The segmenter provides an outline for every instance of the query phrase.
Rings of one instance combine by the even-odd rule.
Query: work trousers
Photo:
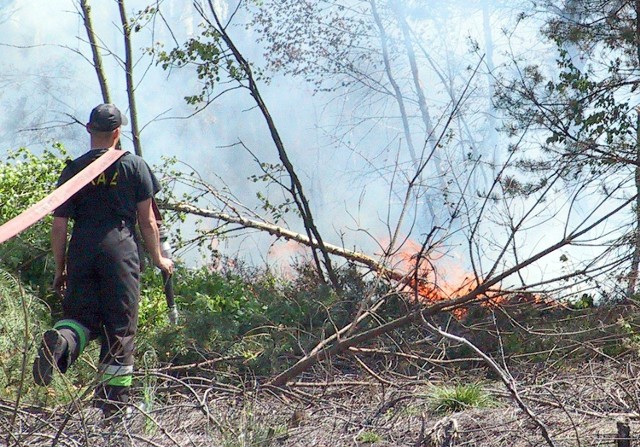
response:
[[[106,409],[115,402],[128,403],[134,365],[134,338],[137,330],[140,270],[139,256],[132,226],[121,222],[115,225],[94,227],[78,225],[74,228],[68,251],[67,272],[67,290],[63,303],[64,318],[56,323],[55,327],[67,341],[69,346],[67,353],[60,362],[59,367],[63,373],[79,356],[89,341],[100,338],[101,343],[98,385],[96,389],[97,406]]]

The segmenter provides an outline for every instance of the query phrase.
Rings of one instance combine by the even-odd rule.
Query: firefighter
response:
[[[173,262],[161,254],[158,229],[153,211],[153,196],[159,191],[159,183],[144,160],[136,155],[126,153],[120,159],[55,210],[51,236],[52,249],[55,261],[54,289],[63,297],[63,318],[55,323],[54,327],[44,333],[38,355],[33,364],[34,381],[43,387],[50,384],[54,371],[66,372],[90,341],[99,338],[101,345],[97,386],[95,392],[95,405],[103,410],[105,417],[109,418],[125,409],[128,401],[134,365],[134,339],[137,329],[140,271],[140,261],[134,234],[137,221],[145,245],[154,264],[168,275],[173,272]],[[67,164],[60,176],[58,185],[63,184],[106,151],[116,150],[121,134],[121,126],[127,121],[113,104],[100,104],[92,110],[86,129],[90,135],[90,151]],[[73,220],[72,236],[67,249],[68,219]]]

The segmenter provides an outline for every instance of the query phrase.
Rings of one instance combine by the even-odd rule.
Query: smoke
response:
[[[406,211],[402,207],[408,175],[412,168],[393,95],[361,91],[314,92],[313,87],[299,79],[277,75],[269,82],[259,86],[308,196],[319,227],[327,242],[375,255],[383,254],[379,242],[395,231],[393,225],[404,214],[406,219],[400,230],[401,238],[413,231],[416,240],[422,239],[434,223],[426,209],[443,194],[417,194]],[[240,202],[251,208],[258,206],[257,193],[266,191],[266,184],[247,180],[261,172],[252,155],[269,164],[279,161],[262,116],[245,90],[231,92],[196,114],[183,97],[200,92],[201,85],[192,72],[183,69],[164,72],[145,51],[161,42],[168,48],[198,33],[199,18],[188,1],[166,0],[162,3],[163,19],[175,27],[145,27],[133,36],[136,65],[134,74],[144,156],[152,165],[160,162],[162,156],[175,156],[216,185],[224,184]],[[75,1],[35,2],[24,0],[0,2],[0,20],[4,20],[0,50],[4,64],[0,70],[0,97],[4,109],[12,111],[0,116],[3,151],[23,145],[38,150],[61,140],[74,157],[87,151],[87,138],[83,126],[92,107],[102,101],[83,26]],[[421,79],[436,129],[441,130],[457,93],[464,87],[479,56],[469,51],[469,41],[485,42],[487,33],[481,7],[445,2],[422,9],[416,1],[409,18],[420,37]],[[476,79],[464,109],[466,124],[457,116],[440,148],[445,165],[443,179],[428,171],[424,178],[424,190],[433,192],[442,181],[454,183],[466,173],[469,151],[478,157],[495,158],[495,133],[485,127],[490,106],[485,79]],[[102,44],[106,72],[114,103],[126,110],[127,99],[122,62],[123,40],[116,3],[91,1],[93,21]],[[281,258],[298,250],[288,244],[272,246],[272,237],[251,232],[241,238],[225,242],[215,241],[216,249],[230,256],[238,255],[252,263],[267,262],[271,253]],[[265,65],[253,31],[240,25],[228,28],[244,55],[258,66]],[[425,150],[424,142],[429,137],[420,123],[417,103],[408,100],[418,151]],[[490,169],[465,191],[484,190],[493,179]],[[502,62],[497,55],[509,43],[494,33],[493,53],[496,66]],[[147,6],[147,0],[129,0],[126,7],[132,16]],[[215,0],[214,7],[226,19],[232,10],[227,1]],[[300,219],[290,213],[283,222],[296,231],[303,231]],[[414,95],[406,66],[399,79],[403,89]],[[197,254],[185,253],[188,262],[198,262]],[[463,193],[464,185],[452,190],[452,196]],[[509,22],[510,17],[496,17],[494,21]],[[461,242],[450,238],[453,251]],[[272,196],[273,201],[283,200],[283,196]],[[491,147],[482,146],[486,137]],[[445,212],[435,203],[436,212]]]

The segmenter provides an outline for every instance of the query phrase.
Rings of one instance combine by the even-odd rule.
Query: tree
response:
[[[315,263],[321,277],[326,273],[335,289],[339,290],[340,286],[321,234],[316,226],[303,186],[290,160],[278,130],[258,87],[252,67],[239,50],[227,32],[227,25],[223,23],[213,3],[209,1],[207,10],[196,2],[194,5],[204,21],[204,30],[199,39],[192,38],[181,48],[176,48],[169,52],[161,52],[158,58],[164,69],[192,64],[197,66],[199,77],[206,80],[203,91],[188,100],[194,103],[203,102],[219,84],[221,71],[225,70],[229,79],[240,87],[249,91],[267,124],[271,138],[275,146],[281,163],[288,177],[288,184],[278,179],[271,172],[266,172],[267,177],[273,180],[286,190],[295,204],[297,211],[301,217],[310,242]]]
[[[514,81],[503,80],[498,97],[499,107],[512,118],[514,132],[522,139],[527,132],[533,139],[544,138],[543,144],[521,144],[514,148],[520,158],[516,166],[541,177],[528,184],[509,177],[504,179],[525,193],[544,185],[544,173],[560,170],[567,188],[592,189],[594,197],[607,195],[613,200],[624,201],[640,192],[640,120],[634,93],[637,87],[640,64],[640,3],[631,1],[607,1],[603,2],[567,1],[559,11],[552,1],[543,3],[553,12],[547,16],[543,33],[558,49],[556,72],[548,71],[543,65],[514,61],[520,76]],[[609,256],[611,265],[628,272],[616,279],[625,278],[625,296],[630,297],[636,294],[640,256],[640,202],[635,202],[633,216],[611,234],[602,257]],[[621,186],[621,194],[617,198],[609,195],[613,184]],[[531,154],[535,146],[540,149]]]
[[[490,142],[494,147],[490,153],[480,151],[485,132],[492,133],[491,113],[486,113],[487,119],[469,112],[471,103],[479,109],[488,108],[491,101],[468,97],[465,111],[458,111],[446,145],[436,146],[436,141],[446,122],[441,119],[459,99],[459,93],[467,83],[471,72],[453,63],[443,66],[437,62],[447,50],[444,42],[448,28],[441,24],[451,12],[470,14],[478,7],[488,21],[488,6],[465,3],[464,8],[453,2],[425,11],[424,5],[410,1],[352,0],[322,0],[317,2],[277,1],[260,1],[251,9],[253,16],[252,25],[264,45],[268,71],[305,79],[315,87],[316,92],[331,92],[345,111],[335,127],[334,142],[358,154],[375,168],[375,173],[388,171],[394,162],[412,172],[428,160],[421,175],[425,193],[417,199],[418,221],[430,220],[424,227],[439,225],[442,212],[454,210],[447,198],[458,193],[454,179],[466,176],[467,170],[475,170],[473,189],[486,190],[492,182],[485,171],[490,171],[495,157],[495,138]],[[391,159],[380,156],[396,144],[398,148],[398,157]],[[488,55],[487,64],[492,65],[490,33],[485,32]],[[473,89],[481,88],[478,78],[473,78]],[[387,146],[382,151],[377,144],[381,139]],[[480,123],[488,123],[488,132]]]
[[[24,148],[9,153],[6,160],[0,164],[0,222],[7,222],[35,203],[44,198],[55,186],[59,173],[65,165],[66,152],[61,145],[57,145],[38,156]],[[49,247],[49,228],[51,221],[50,217],[33,226],[14,238],[0,245],[0,268],[20,277],[24,283],[37,290],[42,297],[51,297],[54,293],[49,290],[52,264]]]
[[[274,385],[282,385],[320,361],[408,325],[476,303],[490,302],[519,293],[534,293],[544,286],[550,287],[550,295],[565,290],[565,281],[581,277],[600,278],[611,266],[594,263],[578,270],[549,272],[545,275],[531,275],[534,265],[565,248],[591,242],[595,232],[628,206],[635,198],[627,198],[613,207],[606,206],[620,191],[621,185],[612,185],[605,199],[591,205],[587,215],[565,220],[563,230],[555,234],[544,225],[557,216],[548,203],[554,196],[554,190],[566,176],[562,169],[547,173],[546,179],[525,198],[512,194],[515,185],[499,181],[506,176],[505,167],[498,168],[499,176],[482,196],[470,193],[468,186],[474,168],[461,172],[455,183],[458,194],[450,198],[446,206],[451,213],[446,225],[439,226],[431,223],[423,234],[402,233],[405,218],[415,203],[414,198],[423,196],[428,187],[422,175],[431,159],[427,151],[415,166],[406,167],[400,162],[390,168],[386,178],[390,188],[389,197],[400,197],[400,213],[386,221],[391,241],[380,245],[385,255],[380,265],[392,264],[395,247],[403,245],[403,238],[413,235],[419,238],[418,248],[412,251],[412,266],[406,275],[396,275],[391,278],[400,293],[417,306],[400,318],[382,322],[377,313],[386,300],[362,297],[360,308],[349,324],[336,328],[335,332],[307,351],[295,365],[269,382]],[[243,55],[229,33],[230,23],[223,23],[211,1],[208,10],[198,7],[204,21],[201,35],[188,40],[185,44],[160,54],[159,59],[165,68],[191,67],[205,87],[187,100],[202,107],[229,91],[229,85],[237,86],[251,95],[268,124],[268,129],[281,158],[282,142],[259,93],[257,78],[252,75],[255,69]],[[176,181],[186,181],[198,187],[198,196],[209,201],[214,207],[198,207],[196,203],[174,202],[164,205],[174,210],[210,217],[239,225],[263,229],[280,237],[292,237],[322,252],[322,256],[345,255],[314,238],[321,228],[307,229],[306,239],[288,231],[278,231],[277,226],[268,222],[258,223],[242,214],[245,210],[238,206],[232,207],[219,190],[194,176],[176,176]],[[466,240],[466,263],[471,266],[468,274],[453,287],[445,287],[436,259],[461,247],[451,241],[453,234]],[[472,79],[457,94],[451,108],[442,115],[440,128],[433,138],[433,148],[447,147],[451,125],[466,107]],[[292,179],[289,157],[281,159],[282,166],[263,165],[266,177],[293,195],[302,191]],[[585,192],[582,188],[571,191],[570,202],[582,202]],[[532,234],[545,236],[536,244],[525,243]],[[305,218],[306,204],[296,201],[298,212]],[[359,261],[371,268],[374,264],[362,256]],[[275,172],[286,172],[289,176],[279,177]],[[411,228],[415,222],[409,218],[407,226]],[[339,46],[334,52],[341,55]],[[381,76],[387,76],[382,67]],[[352,260],[359,257],[348,254]]]
[[[136,97],[136,86],[134,80],[134,67],[136,63],[133,52],[132,39],[132,31],[141,29],[145,21],[157,11],[154,7],[148,7],[140,12],[139,16],[132,22],[129,18],[124,0],[118,0],[118,9],[124,44],[124,60],[112,53],[122,65],[125,76],[132,141],[136,155],[142,156],[142,146]],[[93,64],[104,102],[108,103],[112,102],[109,90],[107,77],[102,60],[101,50],[91,16],[91,8],[88,0],[79,0],[80,12],[91,49]]]

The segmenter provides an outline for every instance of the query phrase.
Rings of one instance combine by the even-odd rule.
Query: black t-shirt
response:
[[[145,161],[141,157],[127,153],[118,160],[54,211],[54,216],[72,218],[75,222],[75,227],[99,227],[105,225],[112,225],[124,220],[129,225],[135,224],[137,216],[137,203],[141,202],[154,196],[160,189],[160,184]],[[69,162],[59,177],[58,186],[64,183],[104,153],[106,149],[91,150],[73,161]]]

